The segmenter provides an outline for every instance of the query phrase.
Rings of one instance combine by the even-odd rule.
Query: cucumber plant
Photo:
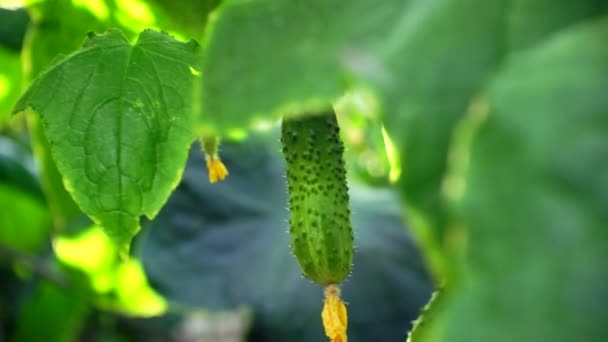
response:
[[[221,136],[249,128],[259,120],[275,120],[285,115],[284,130],[301,134],[293,141],[283,139],[292,168],[288,177],[293,215],[291,225],[293,249],[305,276],[329,288],[326,303],[335,303],[339,292],[334,286],[348,276],[352,254],[352,236],[349,231],[347,197],[331,197],[347,191],[341,171],[331,172],[341,165],[327,149],[341,150],[341,144],[320,139],[324,113],[297,118],[290,116],[333,102],[348,91],[371,90],[378,103],[378,115],[405,169],[395,188],[408,200],[402,207],[438,281],[452,291],[449,304],[427,312],[427,328],[438,333],[437,341],[546,341],[579,340],[581,331],[590,333],[583,339],[603,341],[608,337],[607,306],[596,305],[608,279],[604,265],[608,252],[605,225],[606,169],[608,101],[606,96],[608,47],[603,43],[608,35],[608,7],[605,0],[539,1],[529,7],[524,0],[500,1],[467,0],[385,1],[381,6],[371,1],[312,0],[305,3],[277,0],[223,1],[209,24],[176,25],[179,35],[197,39],[186,43],[153,30],[129,29],[89,35],[81,49],[48,65],[34,62],[69,33],[105,30],[118,22],[71,27],[46,37],[43,30],[64,24],[67,20],[45,21],[53,13],[67,13],[53,8],[44,15],[33,9],[35,24],[26,49],[39,73],[14,109],[35,111],[62,182],[79,209],[103,227],[125,254],[143,215],[153,220],[179,181],[198,124],[209,134]],[[227,172],[210,152],[211,182],[223,178]],[[187,13],[202,13],[196,2],[186,2]],[[340,306],[335,304],[332,316],[342,323]],[[168,11],[177,24],[181,16]],[[576,251],[576,258],[562,251]]]

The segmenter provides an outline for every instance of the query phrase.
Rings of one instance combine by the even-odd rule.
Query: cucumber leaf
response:
[[[182,43],[167,35],[150,30],[143,31],[133,46],[119,31],[113,30],[101,35],[90,34],[81,49],[55,64],[37,77],[16,105],[15,113],[30,107],[39,114],[57,166],[63,177],[66,188],[83,211],[104,228],[113,241],[125,252],[133,235],[139,230],[139,217],[145,215],[150,218],[155,216],[179,180],[193,135],[192,129],[191,88],[193,75],[191,69],[197,46],[196,42]]]

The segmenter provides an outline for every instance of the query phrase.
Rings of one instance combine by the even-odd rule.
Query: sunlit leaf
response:
[[[152,0],[147,2],[152,8],[156,8],[158,12],[168,17],[171,26],[176,28],[186,36],[197,39],[201,38],[207,23],[211,11],[217,7],[221,0],[201,0],[197,1],[183,0]]]
[[[373,95],[362,91],[350,92],[340,98],[334,106],[340,126],[342,140],[346,147],[344,157],[349,176],[368,184],[379,186],[390,184],[389,174],[391,169],[390,162],[385,147],[385,140],[382,133],[382,124],[379,118],[378,107]]]
[[[139,31],[143,29],[152,27],[155,23],[156,19],[148,5],[145,1],[137,0],[117,0],[115,3],[115,12],[112,13],[115,20],[121,24],[124,28],[130,28],[135,32]]]
[[[22,78],[20,51],[22,46],[22,42],[29,19],[24,10],[8,10],[0,8],[0,49],[0,128],[5,124],[10,117],[11,110],[17,100],[22,88]]]
[[[115,247],[100,227],[92,226],[83,230],[76,235],[60,235],[54,239],[54,250],[58,260],[69,267],[83,272],[88,278],[89,284],[94,292],[98,295],[97,304],[104,309],[114,310],[126,314],[140,316],[154,316],[164,313],[168,307],[164,299],[155,292],[149,285],[140,262],[133,258],[124,262],[120,261]]]
[[[117,303],[115,308],[126,314],[141,316],[154,316],[162,314],[166,312],[168,305],[164,299],[151,288],[144,273],[141,263],[138,260],[132,259],[127,262],[119,264],[116,271],[116,285]]]
[[[55,65],[37,78],[17,104],[15,112],[32,107],[40,116],[58,168],[64,178],[66,187],[83,211],[104,228],[115,243],[125,252],[131,238],[139,228],[139,216],[154,217],[179,179],[193,135],[190,89],[192,74],[190,70],[197,43],[181,43],[166,35],[149,30],[143,32],[133,46],[117,31],[90,37],[81,49]]]
[[[45,1],[46,0],[0,0],[0,6],[1,8],[14,9],[21,8]]]
[[[53,248],[58,260],[70,267],[79,270],[88,275],[91,287],[96,291],[100,293],[106,293],[111,291],[114,286],[114,278],[113,273],[117,259],[116,251],[109,238],[105,235],[100,227],[93,226],[84,230],[75,236],[66,236],[60,235],[55,238],[53,242]]]
[[[18,98],[21,91],[22,74],[21,73],[21,60],[18,52],[11,51],[0,46],[0,65],[3,65],[0,69],[0,126],[6,122],[10,116],[11,110]]]

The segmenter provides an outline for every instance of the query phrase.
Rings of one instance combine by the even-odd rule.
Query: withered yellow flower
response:
[[[204,151],[209,177],[209,182],[214,183],[224,180],[228,173],[227,169],[218,156],[220,140],[219,137],[212,135],[201,135],[200,137],[203,153]]]
[[[228,170],[216,154],[211,156],[207,155],[206,158],[206,164],[208,169],[209,177],[209,183],[215,183],[218,181],[223,181],[228,174]]]
[[[340,297],[340,288],[336,285],[328,285],[325,290],[325,297],[323,310],[321,315],[326,335],[328,336],[331,342],[347,342],[347,312],[345,304]]]

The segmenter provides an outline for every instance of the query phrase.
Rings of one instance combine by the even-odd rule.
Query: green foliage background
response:
[[[359,127],[343,137],[353,149],[348,162],[352,175],[371,184],[388,186],[389,167],[396,182],[389,186],[400,195],[399,211],[403,214],[439,289],[409,338],[413,341],[602,341],[608,338],[608,308],[601,299],[608,296],[607,246],[608,162],[608,100],[604,94],[608,86],[608,4],[604,0],[561,1],[500,0],[314,1],[298,2],[274,0],[207,2],[176,1],[128,2],[28,1],[29,24],[23,12],[9,14],[15,31],[0,30],[1,37],[14,37],[28,26],[25,42],[2,38],[0,118],[7,125],[11,108],[25,115],[13,119],[11,131],[17,146],[28,146],[17,127],[27,121],[45,198],[30,177],[6,178],[1,200],[5,223],[24,222],[25,235],[3,228],[0,235],[14,255],[41,252],[49,238],[93,223],[102,227],[124,256],[144,216],[158,224],[154,219],[180,181],[190,144],[203,133],[235,138],[287,116],[300,115],[335,104],[344,127]],[[77,289],[112,308],[122,304],[97,295],[121,291],[119,286],[96,290],[85,282]],[[369,256],[364,263],[387,263],[380,257]],[[122,265],[114,254],[108,270]],[[64,261],[57,266],[77,272]],[[75,304],[74,317],[83,317]],[[403,322],[404,339],[409,322]],[[18,162],[11,169],[28,166]],[[19,101],[22,84],[27,86]]]

